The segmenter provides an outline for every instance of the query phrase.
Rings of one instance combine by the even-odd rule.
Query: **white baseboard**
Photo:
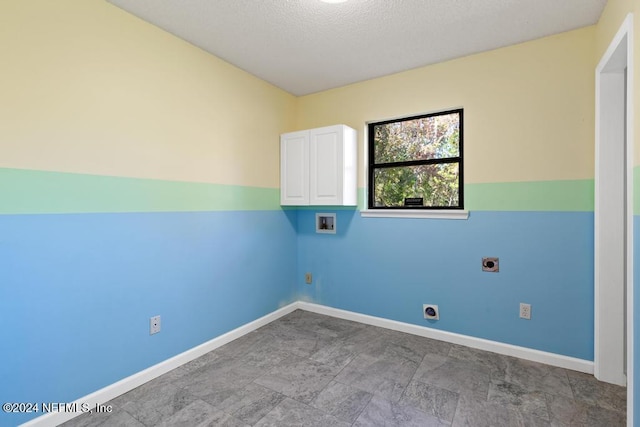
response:
[[[537,362],[590,374],[594,373],[594,362],[557,354],[498,342],[430,328],[367,315],[339,309],[307,302],[298,302],[298,308],[308,311],[398,331],[460,345]]]
[[[74,401],[78,408],[85,404],[92,408],[103,404],[209,352],[298,309],[362,323],[483,350],[591,374],[594,370],[594,363],[590,361],[483,339],[367,315],[302,301],[298,301],[290,304],[258,319],[155,365]],[[54,427],[82,414],[75,412],[53,412],[34,419],[22,425],[22,427]]]
[[[74,402],[79,409],[84,404],[88,404],[88,407],[93,408],[97,405],[101,405],[154,379],[203,355],[267,324],[299,308],[298,303],[294,302],[271,313],[184,352],[157,364],[83,397]],[[81,412],[52,412],[41,416],[21,425],[21,427],[54,427],[73,418],[82,414]]]

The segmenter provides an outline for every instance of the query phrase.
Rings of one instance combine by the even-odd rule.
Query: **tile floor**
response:
[[[626,392],[623,388],[599,382],[589,375],[308,312],[298,310],[207,354],[109,402],[113,407],[112,414],[86,414],[67,422],[64,426],[338,426],[625,426]]]

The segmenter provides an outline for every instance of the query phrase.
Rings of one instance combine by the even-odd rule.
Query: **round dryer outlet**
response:
[[[423,311],[424,317],[425,319],[434,320],[439,320],[439,313],[438,306],[434,304],[423,304]]]

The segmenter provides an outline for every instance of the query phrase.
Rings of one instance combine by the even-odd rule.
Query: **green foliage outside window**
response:
[[[461,144],[462,110],[386,122],[369,124],[370,164],[370,208],[404,207],[406,198],[423,198],[423,207],[438,208],[462,208],[461,191],[462,142]]]

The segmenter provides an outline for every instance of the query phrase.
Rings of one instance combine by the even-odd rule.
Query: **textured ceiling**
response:
[[[327,4],[317,0],[107,0],[113,4],[295,95],[303,95],[521,42],[594,24],[599,18],[607,0],[353,0],[338,4]]]

